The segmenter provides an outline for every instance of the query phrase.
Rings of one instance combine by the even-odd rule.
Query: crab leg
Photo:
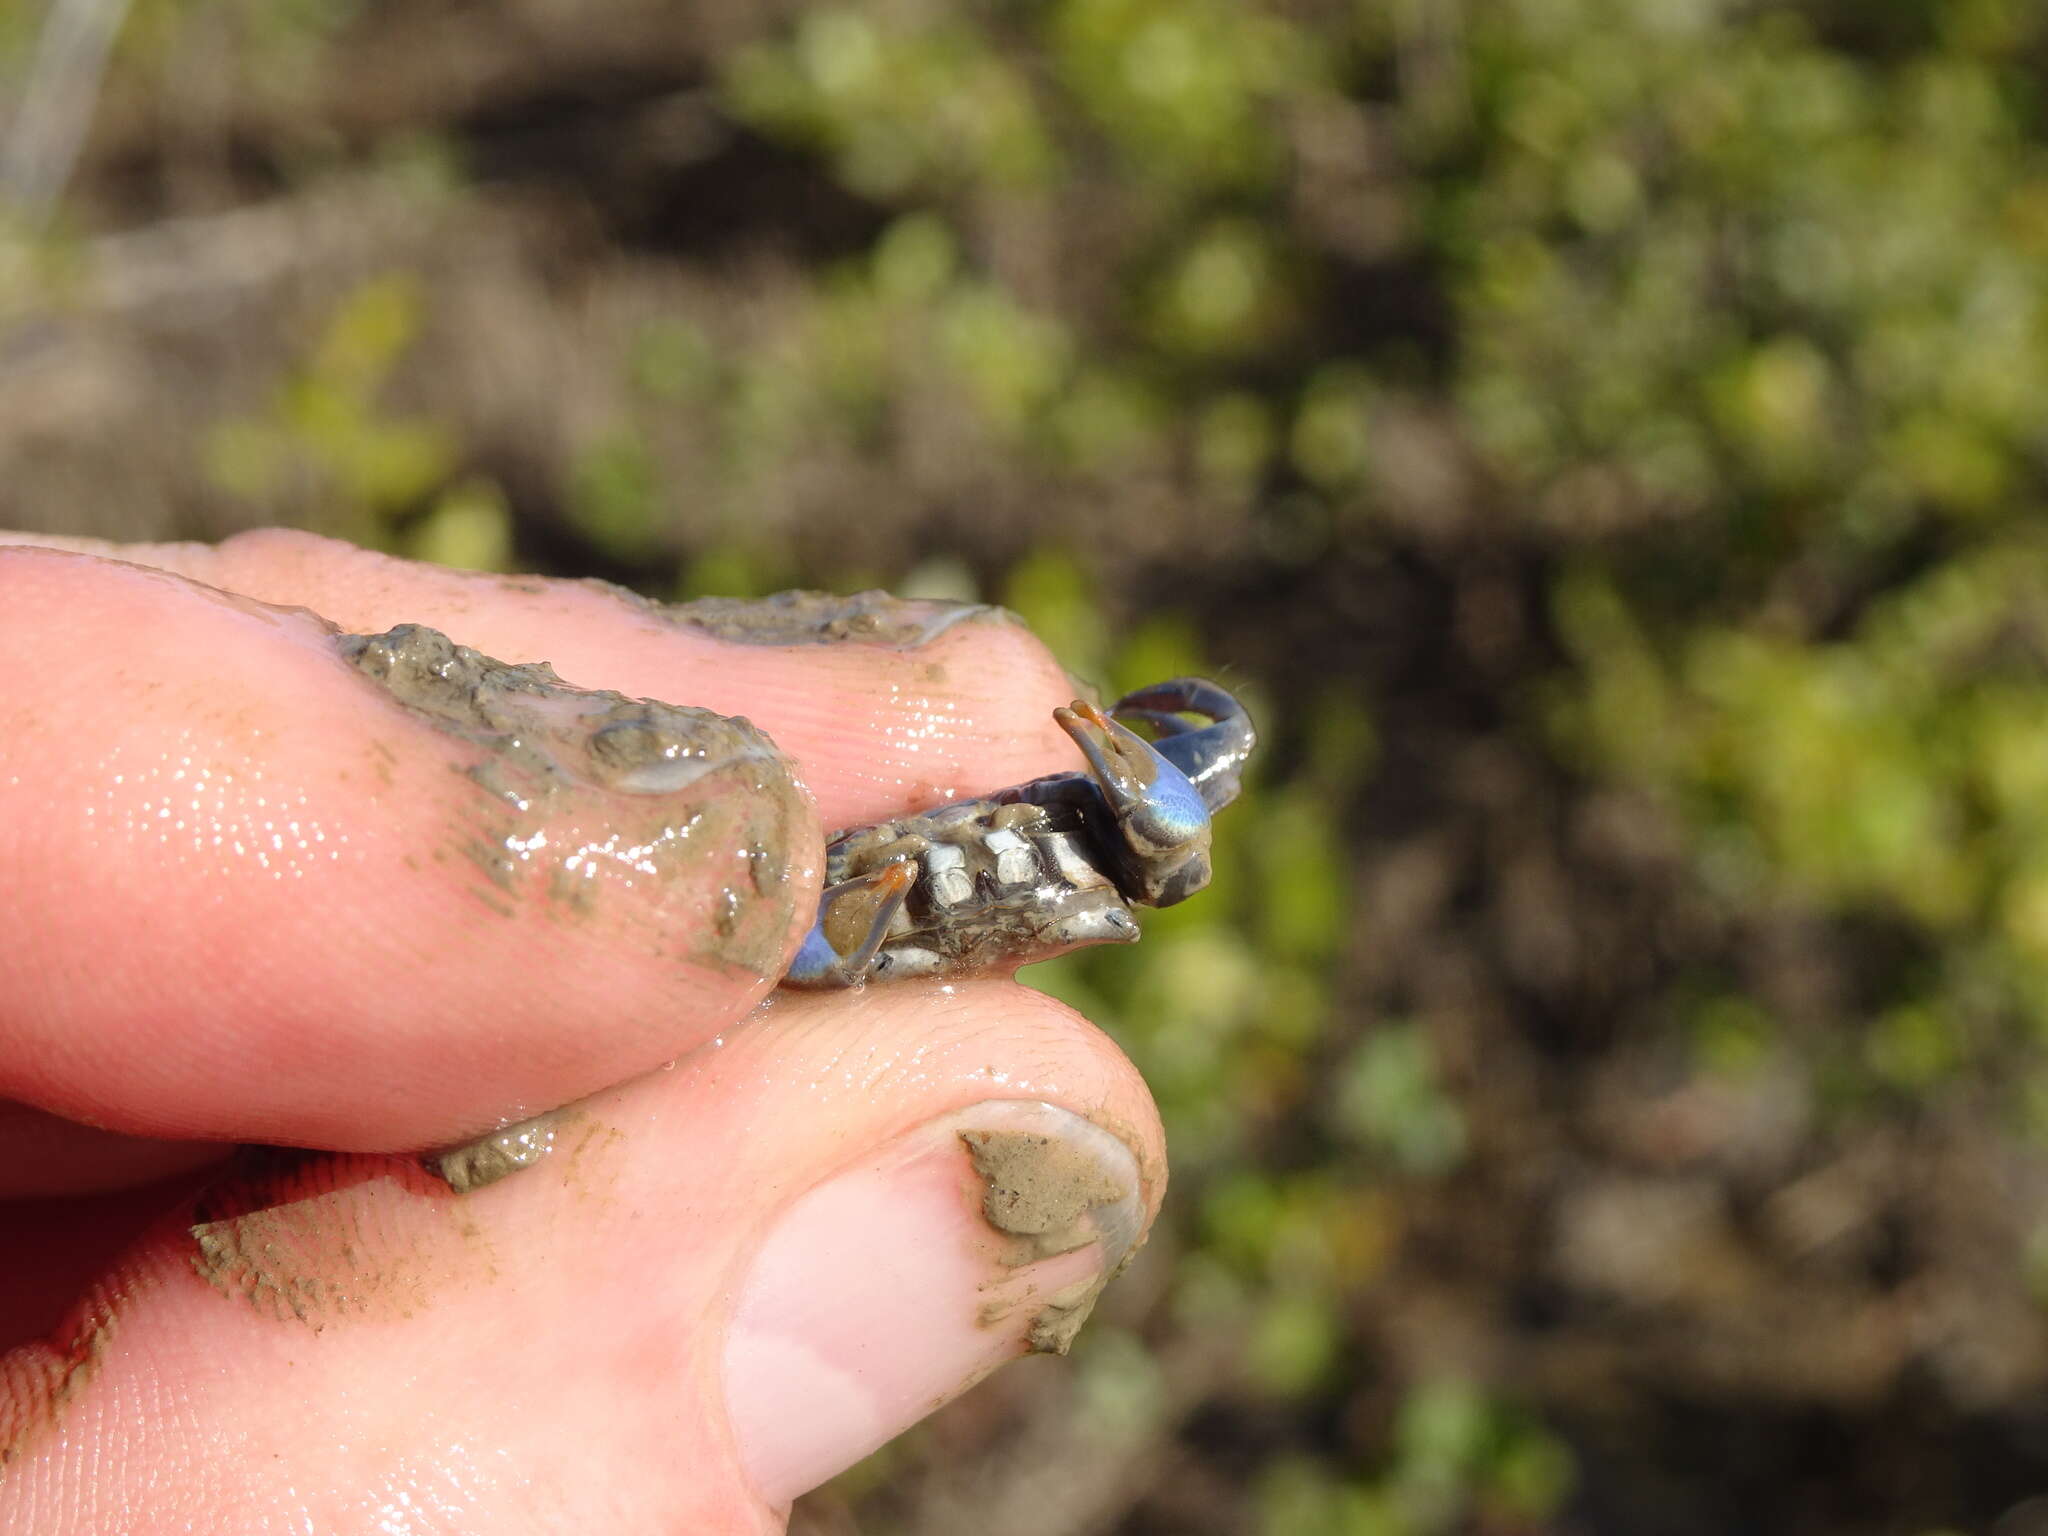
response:
[[[817,920],[806,935],[784,979],[783,985],[815,989],[856,986],[864,981],[889,928],[916,878],[916,863],[898,859],[871,874],[830,886],[821,893]],[[852,940],[850,950],[840,948]]]

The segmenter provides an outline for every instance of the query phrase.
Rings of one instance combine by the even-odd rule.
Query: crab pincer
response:
[[[1258,740],[1249,714],[1232,694],[1207,679],[1183,677],[1144,687],[1122,697],[1109,712],[1117,721],[1141,721],[1156,732],[1156,749],[1186,775],[1212,813],[1230,804],[1240,791],[1242,770]],[[1200,726],[1183,717],[1188,713],[1206,716],[1208,723]]]
[[[1054,710],[1055,719],[1085,755],[1113,826],[1096,829],[1104,850],[1114,864],[1116,885],[1129,899],[1154,907],[1171,905],[1201,890],[1209,881],[1210,816],[1201,794],[1187,776],[1155,747],[1091,703],[1076,699],[1071,706]]]

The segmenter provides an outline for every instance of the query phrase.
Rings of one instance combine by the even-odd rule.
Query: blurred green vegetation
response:
[[[1146,942],[1026,973],[1112,1029],[1159,1096],[1175,1155],[1172,1200],[1154,1249],[1084,1336],[1063,1388],[1018,1387],[1011,1420],[1169,1469],[1071,1528],[1392,1536],[1546,1531],[1831,1532],[1981,1528],[2042,1481],[2048,994],[2048,430],[2048,11],[2025,0],[1431,0],[1233,5],[1222,0],[779,6],[740,16],[603,0],[576,17],[441,4],[146,0],[121,41],[99,141],[44,257],[59,276],[0,307],[129,337],[125,367],[205,384],[143,384],[127,482],[49,428],[5,441],[13,522],[94,490],[85,530],[192,536],[277,518],[455,565],[610,574],[660,596],[865,584],[1007,602],[1104,693],[1190,670],[1243,690],[1268,741],[1243,801],[1219,819],[1213,890],[1147,921]],[[174,325],[114,300],[121,253],[96,235],[330,193],[386,235],[349,258],[312,239],[279,293],[225,317],[214,368],[189,371]],[[949,1418],[811,1502],[865,1530],[922,1530],[918,1490],[1000,1466],[999,1446]],[[417,86],[392,67],[430,24],[440,56],[495,61]],[[25,56],[27,29],[0,18],[0,62]]]

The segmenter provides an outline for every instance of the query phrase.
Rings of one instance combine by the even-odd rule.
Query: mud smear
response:
[[[8,1468],[19,1460],[42,1433],[56,1426],[71,1403],[92,1383],[104,1361],[115,1326],[116,1309],[126,1295],[120,1286],[108,1284],[95,1287],[67,1326],[60,1329],[53,1340],[22,1345],[0,1354],[0,1483],[4,1483]]]
[[[453,831],[451,851],[475,866],[487,883],[475,892],[489,908],[510,917],[524,901],[537,900],[567,920],[591,917],[607,890],[699,877],[707,864],[723,864],[725,877],[707,896],[716,938],[712,963],[766,975],[780,965],[792,917],[790,833],[808,818],[792,773],[769,738],[748,721],[703,710],[567,686],[546,663],[500,663],[425,626],[401,625],[379,635],[342,635],[335,642],[341,658],[415,716],[475,748],[478,757],[465,772],[479,792],[471,819]],[[677,804],[672,798],[714,773],[721,781],[694,804]]]
[[[440,725],[491,749],[504,777],[517,772],[544,794],[587,777],[613,790],[654,795],[671,793],[721,766],[755,760],[779,761],[775,745],[746,719],[564,684],[546,662],[507,665],[422,626],[404,624],[377,636],[343,635],[336,640],[341,656],[404,705]],[[561,750],[579,745],[581,754]]]
[[[410,1319],[452,1287],[461,1268],[463,1231],[435,1215],[432,1201],[447,1202],[447,1191],[411,1162],[398,1158],[307,1153],[253,1147],[239,1154],[230,1176],[197,1198],[189,1228],[191,1270],[223,1298],[246,1305],[266,1319],[302,1324],[317,1333],[344,1319]],[[486,1263],[479,1271],[486,1280],[495,1270]]]
[[[458,1195],[488,1186],[541,1161],[552,1153],[563,1125],[575,1116],[568,1110],[555,1110],[509,1125],[471,1141],[440,1152],[422,1155],[424,1167],[443,1178]]]
[[[653,607],[665,619],[730,642],[766,646],[849,643],[908,649],[924,645],[963,622],[1020,623],[1009,611],[991,605],[899,598],[878,589],[845,595],[795,589],[758,599],[707,598]]]
[[[1085,1134],[1054,1136],[1027,1132],[967,1130],[959,1135],[985,1188],[981,1209],[987,1223],[1011,1241],[1003,1263],[1016,1268],[1099,1242],[1103,1251],[1101,1271],[1045,1298],[1025,1337],[1030,1352],[1066,1354],[1104,1287],[1122,1270],[1135,1246],[1142,1214],[1137,1189],[1120,1170],[1129,1162],[1119,1143],[1113,1156],[1088,1145]],[[999,1303],[984,1309],[979,1320],[986,1326],[997,1326],[1012,1308]],[[1107,1132],[1088,1126],[1097,1135],[1114,1142]]]

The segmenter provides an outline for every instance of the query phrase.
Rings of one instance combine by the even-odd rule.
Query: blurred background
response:
[[[1007,602],[1104,690],[1203,670],[1251,698],[1269,742],[1248,796],[1220,820],[1216,888],[1148,922],[1147,942],[1026,973],[1103,1020],[1142,1067],[1164,1106],[1175,1162],[1169,1213],[1067,1362],[1027,1361],[798,1507],[802,1536],[1893,1534],[2048,1532],[2048,622],[2048,10],[2030,0],[1061,0],[835,6],[725,0],[10,0],[0,29],[0,525],[128,538],[210,538],[277,521],[455,565],[609,577],[661,597],[869,586]]]

